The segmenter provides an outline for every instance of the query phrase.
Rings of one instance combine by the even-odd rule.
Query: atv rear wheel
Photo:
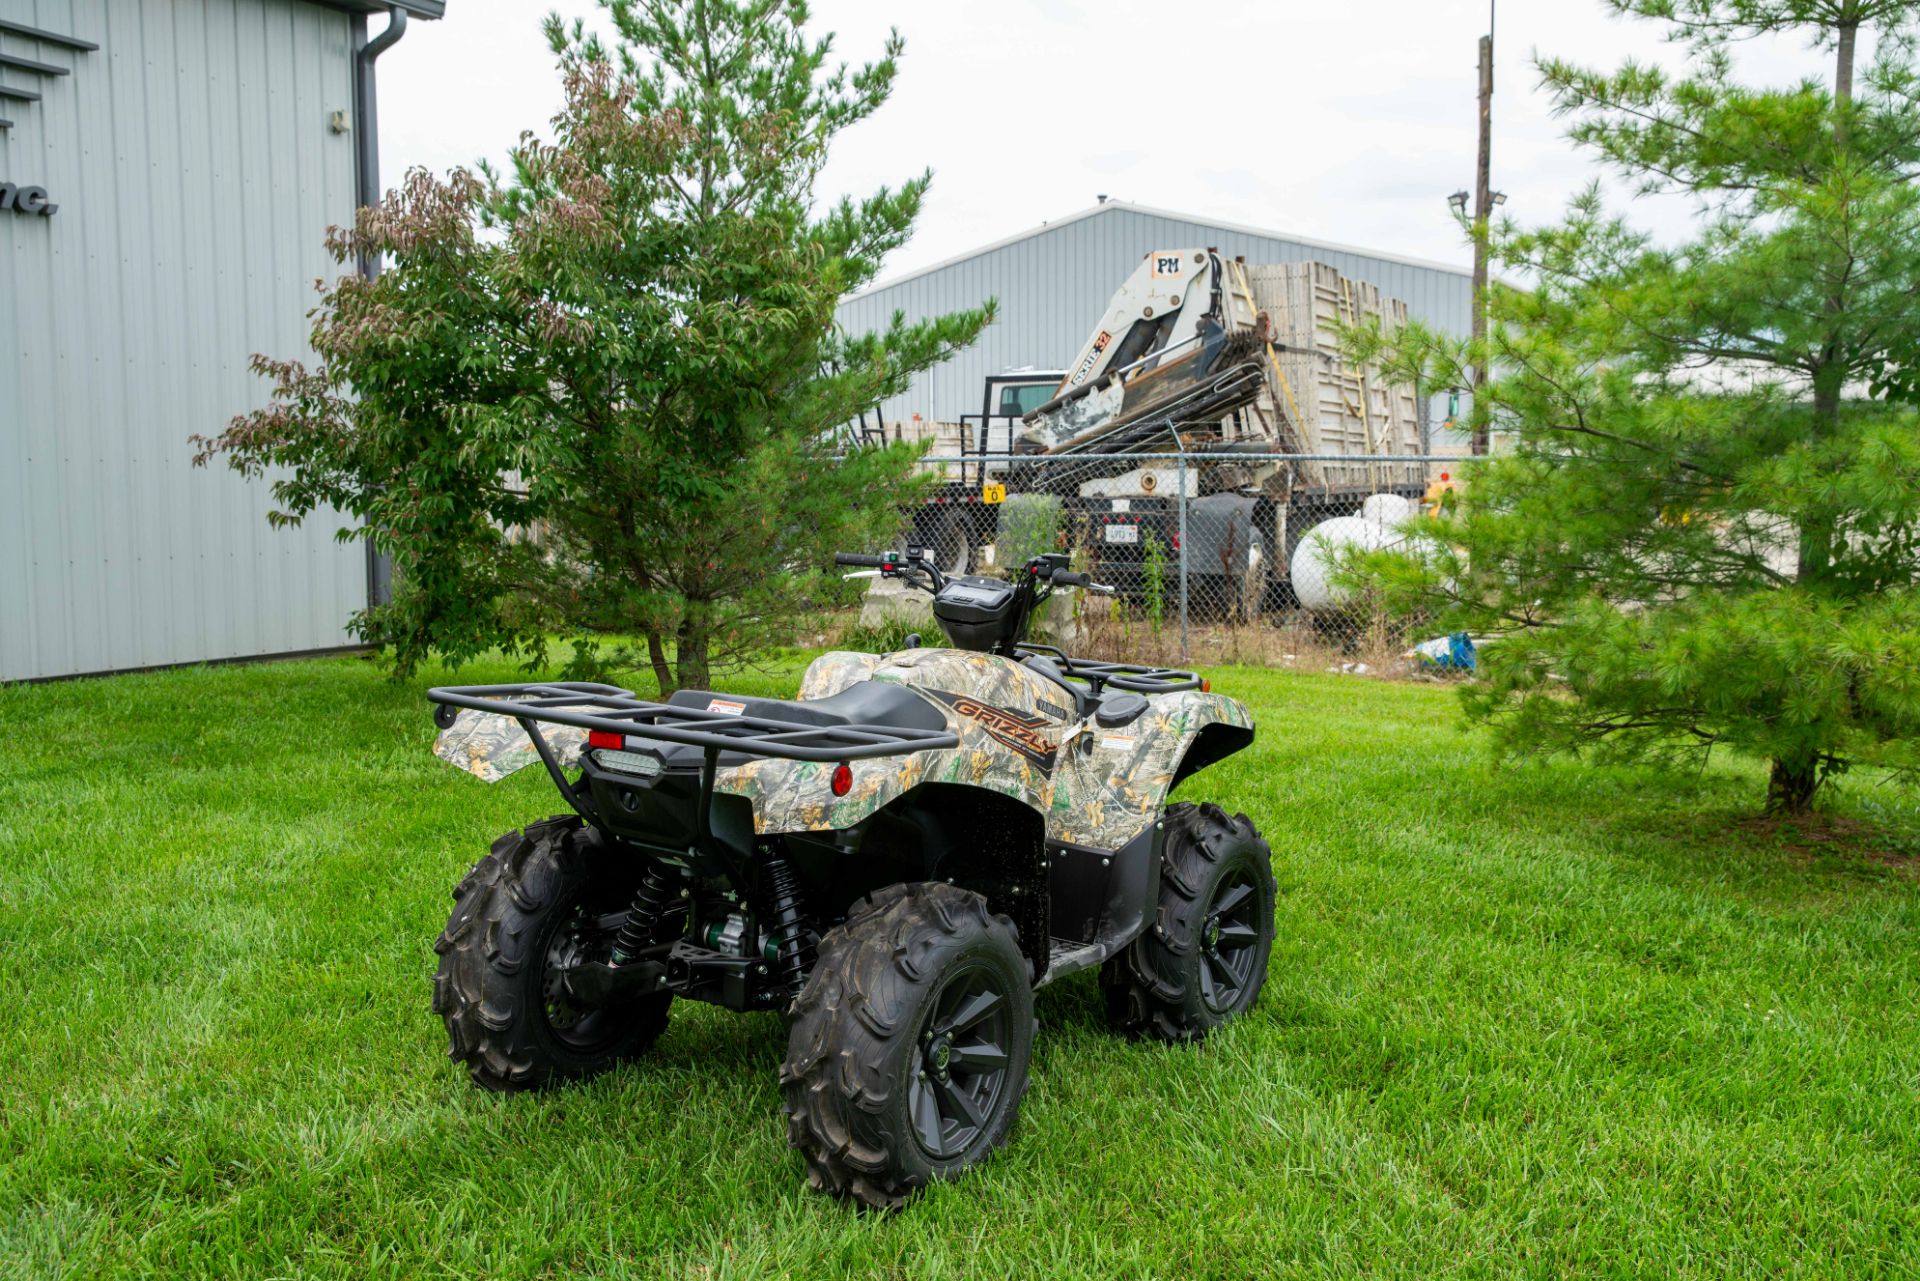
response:
[[[1180,803],[1167,809],[1159,909],[1154,923],[1126,948],[1103,965],[1100,977],[1110,1024],[1127,1035],[1173,1041],[1195,1041],[1252,1006],[1264,982],[1274,935],[1275,886],[1269,848],[1246,815],[1229,817],[1218,806]]]
[[[938,882],[893,885],[864,900],[821,943],[818,961],[793,1009],[788,1056],[780,1075],[791,1145],[804,1153],[812,1187],[877,1208],[896,1208],[933,1180],[953,1177],[1005,1142],[1025,1090],[1035,1025],[1028,970],[1010,920],[990,913],[981,895]]]
[[[433,1007],[444,1019],[449,1035],[449,1057],[466,1065],[474,1083],[494,1091],[518,1091],[597,1074],[650,1048],[666,1026],[671,993],[647,993],[612,1006],[588,1009],[572,999],[560,979],[565,966],[576,960],[603,960],[612,936],[590,929],[588,922],[622,912],[630,903],[638,873],[628,860],[613,860],[596,832],[563,815],[502,836],[453,892],[457,905],[434,949],[441,957],[435,977]]]

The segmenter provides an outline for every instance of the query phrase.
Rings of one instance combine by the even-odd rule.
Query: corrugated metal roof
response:
[[[1471,325],[1471,273],[1463,267],[1247,228],[1198,216],[1174,214],[1111,200],[942,263],[891,279],[841,301],[836,315],[848,332],[871,332],[886,327],[897,310],[909,323],[998,300],[998,318],[971,347],[916,377],[907,391],[880,406],[885,420],[957,421],[962,413],[980,413],[984,377],[1018,368],[1061,368],[1075,356],[1117,288],[1145,254],[1160,249],[1209,246],[1252,263],[1323,261],[1351,280],[1368,282],[1407,304],[1412,316],[1449,333],[1464,335]]]
[[[438,19],[444,15],[446,0],[309,0],[325,7],[361,14],[384,13],[396,5],[412,15],[428,19]]]
[[[866,296],[1097,215],[1124,211],[1172,221],[1205,225],[1220,231],[1286,242],[1296,245],[1428,269],[1471,276],[1472,267],[1406,256],[1193,215],[1116,200],[1108,200],[924,267],[874,283],[857,296]]]

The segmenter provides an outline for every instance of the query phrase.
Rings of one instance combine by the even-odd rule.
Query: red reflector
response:
[[[1443,472],[1440,478],[1442,482],[1446,482],[1450,480],[1450,473]]]
[[[1200,688],[1202,692],[1211,692],[1211,684],[1209,679],[1203,678],[1200,683]]]
[[[852,783],[852,771],[848,764],[842,762],[835,769],[831,777],[831,790],[835,796],[844,796],[850,791]]]
[[[624,748],[625,739],[623,735],[606,731],[594,730],[589,732],[588,739],[588,745],[592,748],[602,748],[618,750]]]

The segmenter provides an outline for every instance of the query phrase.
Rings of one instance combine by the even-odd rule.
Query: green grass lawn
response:
[[[1250,814],[1272,842],[1280,891],[1278,941],[1266,990],[1252,1015],[1198,1049],[1126,1044],[1105,1032],[1091,973],[1042,991],[1033,1079],[1011,1146],[975,1174],[892,1217],[861,1214],[807,1192],[777,1108],[783,1022],[683,1004],[654,1056],[587,1085],[511,1100],[478,1093],[447,1059],[429,985],[450,888],[495,835],[559,807],[537,768],[491,788],[434,760],[422,685],[392,686],[367,662],[341,659],[0,690],[0,1276],[828,1276],[1920,1276],[1920,889],[1910,851],[1920,829],[1913,793],[1857,782],[1841,808],[1892,824],[1888,834],[1828,842],[1738,822],[1760,795],[1755,775],[1716,768],[1700,779],[1570,765],[1496,772],[1442,690],[1262,670],[1215,673],[1260,719],[1257,746],[1182,787]]]

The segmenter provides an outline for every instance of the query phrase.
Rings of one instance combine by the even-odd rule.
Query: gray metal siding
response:
[[[1147,253],[1160,249],[1205,245],[1252,262],[1322,261],[1407,303],[1411,316],[1463,336],[1470,329],[1471,281],[1465,274],[1239,231],[1114,205],[1032,236],[847,299],[838,310],[840,322],[852,332],[867,332],[884,326],[897,309],[911,320],[978,305],[991,296],[999,301],[998,319],[972,348],[919,377],[906,394],[884,403],[881,415],[891,422],[916,414],[933,421],[954,421],[963,413],[978,413],[984,376],[1020,366],[1058,369],[1073,359],[1119,285]]]
[[[334,540],[340,517],[315,518],[296,531],[271,529],[269,486],[218,467],[191,468],[189,435],[216,432],[235,414],[265,402],[264,384],[247,369],[250,354],[304,355],[314,279],[336,271],[322,248],[326,227],[353,217],[353,137],[330,132],[329,113],[352,107],[350,20],[345,13],[294,0],[0,0],[0,16],[99,43],[91,54],[0,33],[0,50],[74,69],[68,77],[31,76],[44,101],[6,104],[15,129],[0,133],[0,179],[45,185],[61,207],[51,219],[0,214],[0,680],[297,651],[345,644],[347,616],[366,602],[363,549]]]

